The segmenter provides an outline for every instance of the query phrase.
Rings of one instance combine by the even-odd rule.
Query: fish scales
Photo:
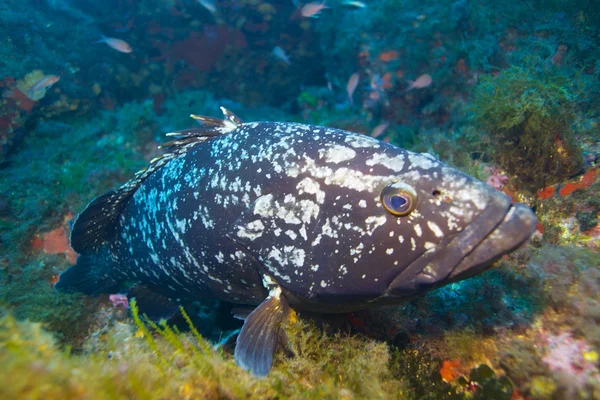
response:
[[[336,135],[335,130],[309,129],[302,125],[263,123],[242,128],[215,139],[207,146],[198,146],[172,161],[142,184],[122,215],[119,231],[127,233],[111,245],[111,251],[123,265],[146,265],[146,272],[133,269],[132,274],[147,274],[155,285],[170,277],[174,286],[204,294],[208,288],[213,295],[228,301],[258,302],[256,297],[244,298],[244,293],[252,293],[252,285],[262,287],[261,280],[253,266],[240,263],[243,253],[228,240],[221,240],[234,228],[233,234],[242,241],[261,242],[259,259],[271,273],[282,279],[284,288],[311,296],[329,292],[321,282],[330,282],[337,276],[339,286],[355,278],[360,267],[352,268],[353,259],[361,260],[361,253],[351,255],[344,264],[329,266],[324,262],[312,263],[305,273],[304,268],[309,259],[307,252],[325,255],[328,248],[345,247],[335,237],[343,232],[349,244],[376,228],[376,222],[365,222],[371,215],[357,204],[364,198],[357,199],[354,212],[346,206],[353,203],[348,199],[368,188],[351,176],[347,181],[336,179],[332,168],[351,160],[356,152],[345,136]],[[319,219],[320,209],[328,198],[334,195],[340,200],[333,198],[331,218]],[[258,223],[251,215],[273,215],[269,227]],[[390,177],[373,175],[371,186],[378,180],[385,183]],[[243,223],[236,222],[248,209],[251,217]],[[326,159],[325,167],[317,167],[314,160]],[[382,279],[375,289],[376,295],[386,283]],[[294,149],[304,142],[302,157]],[[357,135],[358,145],[365,146],[364,140]],[[277,186],[278,197],[273,196],[273,185]],[[365,193],[364,200],[372,202],[373,198]],[[358,215],[362,221],[352,222]],[[328,186],[332,191],[328,197]]]
[[[75,223],[72,240],[75,250],[83,254],[81,263],[62,274],[56,288],[93,292],[101,288],[114,290],[121,282],[135,281],[169,297],[193,299],[211,297],[238,304],[260,305],[247,318],[236,348],[236,361],[259,376],[269,371],[274,347],[260,360],[250,347],[270,347],[288,308],[325,312],[344,312],[382,304],[394,304],[430,289],[483,272],[498,258],[522,244],[535,229],[535,216],[526,206],[512,204],[507,196],[435,159],[432,155],[411,152],[366,136],[337,129],[293,123],[269,122],[243,123],[225,109],[225,122],[206,119],[195,140],[193,132],[155,165],[110,196],[93,201]],[[93,214],[100,206],[107,214],[117,214],[111,227]],[[259,334],[254,331],[253,318],[261,318],[270,327]],[[84,285],[93,280],[97,281],[94,291]]]

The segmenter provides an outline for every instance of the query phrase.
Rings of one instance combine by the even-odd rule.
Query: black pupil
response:
[[[395,195],[391,197],[390,202],[393,209],[397,209],[402,207],[403,206],[407,203],[407,200],[403,197],[396,195]]]

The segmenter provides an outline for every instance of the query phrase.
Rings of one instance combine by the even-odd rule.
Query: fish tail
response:
[[[28,89],[23,92],[27,98],[28,97],[30,100],[34,100],[35,95],[35,91],[33,87]]]
[[[119,289],[120,283],[112,277],[113,264],[108,255],[108,248],[104,247],[100,252],[91,254],[83,254],[78,257],[76,264],[60,274],[59,279],[55,284],[54,288],[61,291],[70,292],[82,292],[89,295],[96,295],[102,293],[108,293],[115,292]]]
[[[92,43],[93,44],[102,43],[106,43],[107,37],[103,34],[101,32],[101,39],[98,40]]]

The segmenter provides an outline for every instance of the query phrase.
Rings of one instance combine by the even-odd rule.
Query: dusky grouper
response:
[[[123,290],[124,282],[135,282],[148,291],[173,299],[197,299],[212,297],[236,304],[257,306],[246,318],[236,343],[235,360],[256,375],[267,375],[289,308],[324,313],[346,312],[384,304],[394,304],[434,288],[478,274],[491,266],[498,258],[520,246],[533,233],[537,219],[526,205],[512,203],[508,196],[428,155],[411,152],[363,135],[342,130],[294,123],[268,122],[244,123],[224,108],[225,120],[195,116],[201,126],[172,134],[176,139],[162,146],[169,150],[123,186],[93,200],[74,222],[71,238],[72,248],[80,254],[76,265],[61,274],[55,288],[92,294]]]

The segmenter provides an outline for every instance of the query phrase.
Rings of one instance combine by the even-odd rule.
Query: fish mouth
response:
[[[500,257],[516,249],[529,239],[535,230],[537,221],[535,215],[531,209],[524,204],[512,203],[508,196],[499,193],[491,199],[490,204],[480,215],[461,232],[453,237],[445,238],[440,244],[424,253],[399,274],[388,286],[388,295],[394,297],[409,297],[446,284],[468,278],[489,269]]]

